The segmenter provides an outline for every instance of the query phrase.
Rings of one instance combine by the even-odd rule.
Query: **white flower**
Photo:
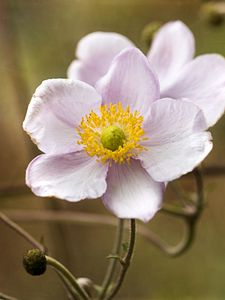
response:
[[[159,84],[150,67],[147,59],[137,48],[129,48],[121,52],[113,61],[106,75],[100,80],[95,88],[78,80],[64,79],[55,79],[44,81],[37,89],[28,108],[23,127],[44,153],[33,160],[27,168],[26,181],[36,195],[41,196],[53,196],[75,202],[87,198],[91,199],[101,197],[106,207],[110,209],[118,218],[136,218],[146,221],[151,219],[161,206],[165,186],[164,182],[172,180],[190,171],[204,159],[212,148],[211,137],[210,133],[205,132],[206,126],[205,119],[200,109],[193,103],[166,98],[159,100]]]
[[[160,86],[160,94],[161,98],[168,97],[179,99],[186,99],[198,105],[203,111],[209,127],[215,124],[224,112],[225,106],[225,60],[221,55],[215,54],[209,54],[201,55],[193,59],[195,48],[195,43],[193,35],[186,25],[180,21],[174,21],[166,24],[157,32],[147,56],[153,70],[159,78]],[[77,59],[72,62],[68,70],[68,77],[84,81],[94,86],[98,79],[102,77],[107,71],[113,58],[123,49],[127,47],[134,46],[132,42],[122,35],[115,33],[94,32],[81,39],[77,47],[76,53]]]

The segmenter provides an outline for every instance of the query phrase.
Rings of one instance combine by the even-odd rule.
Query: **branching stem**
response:
[[[49,256],[46,256],[47,264],[53,267],[58,272],[63,276],[64,276],[67,281],[69,282],[72,287],[70,290],[70,293],[75,297],[82,300],[88,300],[90,299],[88,295],[80,286],[77,282],[76,279],[70,271],[62,264],[55,259]]]
[[[119,219],[119,223],[118,224],[116,237],[115,242],[112,253],[115,257],[116,258],[110,258],[110,262],[107,269],[105,277],[103,281],[102,288],[99,299],[101,300],[104,299],[104,298],[107,293],[109,287],[113,279],[116,268],[116,263],[117,265],[118,260],[115,256],[119,256],[122,242],[123,231],[124,227],[124,221],[123,219]]]
[[[110,300],[114,298],[114,297],[118,292],[123,282],[131,261],[134,250],[136,235],[136,224],[135,219],[131,219],[130,222],[130,238],[128,248],[126,255],[123,260],[123,263],[121,267],[121,271],[118,278],[116,283],[114,287],[106,298],[106,300]]]

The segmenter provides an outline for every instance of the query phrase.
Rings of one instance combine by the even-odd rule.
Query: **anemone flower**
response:
[[[161,98],[168,97],[179,99],[185,98],[199,106],[203,110],[208,126],[209,127],[215,124],[224,112],[225,106],[225,61],[223,57],[217,54],[209,54],[201,55],[193,59],[195,48],[195,43],[193,35],[186,25],[180,21],[175,21],[168,23],[161,27],[155,35],[150,49],[147,56],[154,72],[156,73],[160,83],[160,94]],[[107,71],[113,58],[124,48],[132,46],[134,44],[124,36],[114,33],[94,32],[82,38],[78,44],[76,52],[77,59],[72,62],[68,69],[68,77],[74,79],[78,79],[86,82],[94,86],[98,79],[102,77]]]
[[[205,131],[207,127],[203,113],[197,106],[190,102],[174,100],[169,98],[159,99],[160,94],[158,81],[151,69],[147,59],[137,48],[130,48],[122,51],[113,61],[107,73],[98,83],[95,88],[81,81],[69,79],[52,79],[44,81],[37,89],[29,105],[23,126],[32,139],[44,153],[35,158],[28,166],[26,174],[26,183],[37,196],[52,196],[74,202],[87,198],[92,199],[101,197],[105,206],[120,218],[137,218],[146,222],[151,219],[161,206],[165,182],[175,179],[190,171],[204,159],[212,148],[211,137],[210,133]]]

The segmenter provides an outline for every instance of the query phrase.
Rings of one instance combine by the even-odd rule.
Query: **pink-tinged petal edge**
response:
[[[197,57],[192,61],[187,64],[182,69],[177,75],[172,84],[165,89],[162,95],[165,96],[175,98],[186,98],[197,105],[203,110],[208,126],[213,126],[223,114],[225,109],[225,59],[221,55],[215,54],[206,54]]]
[[[85,152],[78,152],[61,155],[47,155],[45,154],[37,156],[29,165],[26,172],[26,183],[37,196],[46,197],[55,197],[69,201],[76,202],[87,198],[92,199],[98,198],[104,194],[107,186],[106,179],[108,169],[108,165],[96,162],[96,158],[89,157]]]
[[[159,84],[157,79],[151,69],[148,60],[142,52],[136,48],[128,48],[119,53],[113,61],[106,75],[99,80],[96,85],[96,89],[101,95],[103,100],[103,104],[122,102],[123,106],[125,107],[129,105],[132,111],[136,110],[144,116],[146,115],[153,101],[157,100],[159,97]]]
[[[77,46],[76,53],[77,60],[74,60],[70,65],[67,73],[69,78],[81,80],[86,82],[94,86],[98,79],[104,75],[107,71],[111,62],[116,55],[122,50],[128,47],[135,46],[129,39],[122,35],[117,33],[109,32],[94,32],[87,35],[80,40]]]
[[[129,164],[123,164],[119,165],[113,164],[109,169],[107,179],[107,190],[103,197],[103,202],[107,208],[113,212],[118,218],[134,218],[139,219],[145,222],[149,221],[161,207],[164,189],[166,184],[155,182],[141,166],[139,160],[131,160]]]
[[[100,72],[97,68],[90,67],[88,66],[83,62],[79,60],[76,59],[72,61],[68,68],[67,73],[67,77],[74,80],[79,80],[87,83],[91,85],[92,86],[94,86],[96,82],[99,78],[105,74],[105,73]]]
[[[204,116],[201,110],[194,104],[186,101],[170,99],[160,99],[153,104],[149,115],[145,123],[145,135],[148,139],[143,144],[146,149],[139,154],[139,158],[142,162],[142,165],[154,180],[161,182],[171,181],[193,170],[208,154],[212,150],[211,134],[208,132],[203,132],[207,127]]]
[[[167,143],[159,145],[154,145],[150,147],[145,151],[142,152],[139,157],[142,161],[142,165],[153,179],[160,182],[163,181],[165,182],[174,180],[191,171],[201,163],[206,157],[212,149],[211,134],[208,132],[197,132],[199,133],[194,133],[177,141]]]
[[[89,114],[92,109],[95,110],[101,105],[101,98],[92,86],[82,82],[65,79],[51,79],[42,82],[42,83],[36,90],[29,105],[23,125],[24,130],[30,135],[32,140],[36,143],[40,150],[49,154],[59,154],[72,152],[81,150],[81,146],[76,143],[79,137],[76,128],[80,123],[82,116]]]
[[[177,99],[164,98],[154,102],[151,107],[149,115],[145,118],[143,126],[144,126],[145,137],[149,138],[142,144],[148,147],[155,146],[163,144],[175,142],[183,138],[188,136],[193,133],[203,131],[207,129],[207,124],[203,113],[198,106],[185,100]]]
[[[161,92],[163,92],[166,87],[172,83],[177,73],[187,62],[191,61],[194,55],[195,49],[195,41],[192,33],[184,23],[180,21],[172,21],[174,22],[169,22],[162,26],[156,34],[148,54],[149,61],[153,69],[156,73],[159,79]]]

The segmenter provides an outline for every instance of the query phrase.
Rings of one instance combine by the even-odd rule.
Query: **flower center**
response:
[[[99,115],[91,110],[90,114],[83,117],[81,122],[77,130],[80,136],[78,144],[82,145],[87,154],[91,156],[95,156],[103,163],[107,161],[111,163],[113,161],[120,164],[129,161],[131,157],[135,157],[145,148],[141,145],[141,141],[146,140],[142,126],[143,118],[138,111],[130,112],[129,105],[125,110],[120,102],[116,104],[104,105],[100,107]]]
[[[117,150],[120,146],[122,147],[126,138],[124,133],[122,129],[115,125],[110,125],[110,126],[106,128],[102,131],[101,140],[103,147],[113,151]]]

